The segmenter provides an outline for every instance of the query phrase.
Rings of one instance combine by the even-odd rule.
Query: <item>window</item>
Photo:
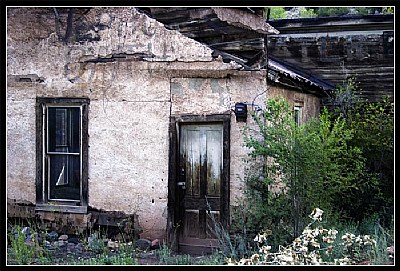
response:
[[[294,119],[297,125],[301,125],[302,123],[302,106],[298,105],[295,105],[294,108]]]
[[[65,98],[37,98],[37,193],[37,203],[36,208],[39,210],[57,210],[65,212],[86,212],[87,208],[87,184],[88,174],[87,167],[88,145],[87,126],[88,118],[87,108],[89,103],[89,99]]]

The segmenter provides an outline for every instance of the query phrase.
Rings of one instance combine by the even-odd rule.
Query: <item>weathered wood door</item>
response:
[[[182,227],[179,238],[179,246],[181,251],[196,253],[207,253],[217,246],[217,241],[214,234],[214,224],[213,220],[219,222],[221,213],[221,193],[223,182],[222,174],[223,170],[223,128],[222,124],[185,124],[180,126],[179,155],[180,153],[178,184],[178,188],[180,196],[180,214],[182,223]]]

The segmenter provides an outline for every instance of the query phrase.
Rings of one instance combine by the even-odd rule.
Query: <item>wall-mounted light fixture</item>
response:
[[[239,123],[239,121],[246,122],[247,118],[247,105],[244,103],[237,103],[236,102],[234,111],[236,116],[236,119]]]

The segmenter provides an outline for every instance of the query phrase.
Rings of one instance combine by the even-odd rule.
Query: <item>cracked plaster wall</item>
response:
[[[22,202],[35,203],[36,154],[35,105],[36,97],[86,97],[90,98],[89,113],[89,206],[99,209],[138,214],[144,238],[161,238],[165,232],[167,216],[168,178],[168,151],[169,145],[168,124],[170,114],[213,113],[229,112],[233,101],[242,99],[239,90],[249,74],[237,77],[239,81],[223,79],[239,66],[232,63],[224,63],[219,59],[213,59],[209,48],[183,36],[177,32],[165,29],[163,25],[131,8],[94,8],[80,17],[80,25],[73,24],[73,33],[68,42],[60,40],[51,8],[7,8],[7,198]],[[194,89],[209,93],[206,97],[198,96],[190,98],[172,92],[176,84],[182,84],[182,94]],[[190,77],[208,77],[215,77],[210,79],[186,79]],[[116,55],[124,55],[122,59],[112,59]],[[66,20],[65,13],[60,13],[61,20]],[[205,103],[210,103],[210,107],[204,108]]]

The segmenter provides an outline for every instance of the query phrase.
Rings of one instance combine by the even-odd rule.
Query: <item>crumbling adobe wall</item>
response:
[[[86,97],[90,98],[89,113],[89,173],[88,194],[89,207],[101,210],[123,212],[127,214],[137,214],[140,226],[143,230],[142,237],[151,239],[161,238],[165,232],[168,189],[168,123],[171,110],[171,78],[181,76],[206,76],[210,74],[224,74],[238,67],[230,63],[224,63],[219,59],[213,59],[209,48],[186,37],[175,31],[168,30],[161,24],[129,7],[119,8],[99,8],[87,10],[75,10],[72,24],[68,26],[68,9],[38,8],[7,8],[7,196],[12,201],[35,204],[36,154],[35,97]]]

